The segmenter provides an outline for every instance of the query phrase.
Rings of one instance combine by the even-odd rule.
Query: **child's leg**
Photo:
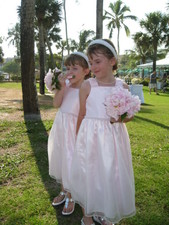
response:
[[[74,212],[75,204],[75,203],[72,198],[70,193],[68,192],[66,196],[66,199],[64,207],[62,213],[64,215],[69,215],[73,213]]]
[[[66,197],[66,191],[64,189],[63,185],[61,185],[61,191],[58,196],[53,199],[52,205],[55,206],[62,204],[64,201],[65,203]]]

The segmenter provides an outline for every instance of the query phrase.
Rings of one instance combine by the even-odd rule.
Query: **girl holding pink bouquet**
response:
[[[105,39],[97,39],[90,43],[87,51],[90,65],[95,78],[90,78],[82,83],[80,90],[80,108],[77,125],[77,134],[76,145],[72,161],[71,176],[71,193],[74,200],[82,206],[84,216],[81,221],[81,225],[90,225],[94,224],[93,219],[100,224],[105,225],[111,225],[118,222],[123,218],[129,217],[135,215],[135,191],[130,142],[125,123],[131,120],[136,112],[139,110],[140,102],[136,97],[134,105],[130,104],[132,101],[125,102],[126,95],[130,95],[127,84],[120,79],[114,77],[112,69],[117,70],[117,54],[114,45],[109,41]],[[116,91],[120,93],[120,99],[115,95]],[[125,104],[127,111],[121,110]],[[125,95],[122,94],[124,91]]]
[[[70,170],[75,143],[77,118],[79,110],[79,89],[85,77],[85,76],[89,74],[89,66],[88,59],[86,55],[80,52],[76,52],[69,55],[65,61],[66,70],[67,70],[65,74],[60,74],[57,78],[56,82],[50,86],[48,81],[49,79],[51,84],[52,77],[51,79],[52,74],[49,72],[45,80],[49,90],[55,92],[53,103],[56,108],[59,108],[49,135],[48,142],[48,149],[49,171],[49,175],[62,185],[62,189],[58,196],[53,199],[52,205],[55,206],[59,205],[65,202],[64,207],[62,213],[64,215],[70,215],[74,210],[75,204],[68,190],[70,190]],[[57,85],[58,89],[54,89]]]

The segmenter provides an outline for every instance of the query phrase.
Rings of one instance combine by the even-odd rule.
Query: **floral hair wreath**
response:
[[[95,44],[99,44],[104,46],[108,48],[113,54],[117,61],[118,58],[115,50],[112,45],[110,45],[107,41],[100,39],[95,39],[97,40],[93,40],[89,45],[90,46]]]

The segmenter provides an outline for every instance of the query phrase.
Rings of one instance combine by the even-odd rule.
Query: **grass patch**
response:
[[[61,213],[63,205],[56,208],[51,207],[51,200],[60,192],[60,186],[57,186],[54,180],[49,177],[48,172],[47,142],[48,138],[48,133],[52,126],[53,120],[37,121],[10,121],[0,120],[0,133],[1,137],[0,144],[1,156],[0,160],[1,170],[0,180],[1,188],[0,223],[7,225],[26,225],[24,224],[35,225],[79,225],[82,214],[80,207],[76,205],[74,214],[68,217],[63,217]],[[149,95],[147,87],[144,87],[144,94],[145,104],[141,105],[141,110],[130,123],[126,123],[128,130],[131,143],[135,181],[136,191],[136,208],[137,212],[134,217],[122,220],[118,225],[157,225],[168,224],[169,219],[168,215],[169,209],[168,191],[169,183],[168,179],[169,175],[169,159],[168,155],[169,151],[169,122],[168,118],[169,102],[169,93],[162,93],[158,96],[153,92]],[[47,98],[45,102],[41,105],[41,110],[50,108],[48,101],[51,98]]]
[[[21,86],[21,82],[16,82],[18,83],[14,82],[0,82],[0,88],[8,88],[19,89],[19,91],[22,87]]]

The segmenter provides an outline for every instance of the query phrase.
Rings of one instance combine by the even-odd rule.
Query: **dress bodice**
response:
[[[90,78],[89,81],[91,86],[91,90],[86,102],[86,118],[93,118],[106,119],[110,119],[110,118],[106,113],[105,104],[104,106],[105,101],[105,97],[111,93],[112,88],[116,88],[117,86],[121,86],[123,85],[123,81],[121,79],[117,78],[116,77],[116,82],[114,86],[99,86],[96,79],[94,78]]]
[[[65,90],[62,104],[60,108],[60,111],[64,113],[67,113],[72,114],[78,116],[79,108],[79,89],[78,89],[67,87]]]

